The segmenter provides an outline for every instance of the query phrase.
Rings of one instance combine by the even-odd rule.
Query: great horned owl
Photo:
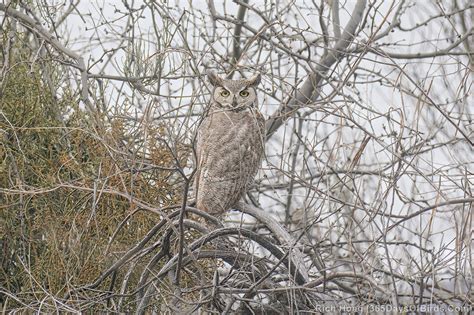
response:
[[[260,83],[260,75],[256,75],[249,79],[235,80],[226,79],[218,76],[212,72],[208,72],[209,79],[214,88],[211,94],[211,100],[209,109],[198,130],[196,150],[197,156],[197,169],[194,187],[196,194],[196,207],[213,215],[219,215],[235,206],[244,193],[258,171],[264,151],[265,129],[264,118],[257,109],[258,101],[255,87]]]

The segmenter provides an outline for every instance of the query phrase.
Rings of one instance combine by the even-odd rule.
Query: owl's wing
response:
[[[196,165],[196,170],[194,184],[195,197],[197,198],[198,194],[200,178],[201,178],[201,174],[202,168],[204,161],[202,146],[205,144],[206,132],[208,123],[206,117],[201,123],[199,127],[198,128],[196,139],[196,160],[197,158]]]
[[[200,177],[201,175],[201,164],[200,164],[202,160],[201,156],[201,152],[200,145],[202,140],[201,137],[202,137],[200,128],[198,130],[196,140],[196,148],[195,146],[196,152],[196,170],[194,184],[194,194],[196,199],[198,195],[198,190]]]

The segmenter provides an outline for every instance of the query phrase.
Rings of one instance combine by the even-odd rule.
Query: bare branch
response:
[[[358,0],[352,13],[350,21],[348,22],[340,39],[330,50],[323,60],[320,61],[314,72],[310,73],[300,88],[295,91],[295,94],[285,101],[266,122],[267,140],[271,137],[289,116],[296,110],[309,103],[316,101],[319,96],[319,92],[320,84],[325,75],[333,64],[344,56],[345,51],[351,42],[357,29],[362,19],[366,4],[366,0]]]

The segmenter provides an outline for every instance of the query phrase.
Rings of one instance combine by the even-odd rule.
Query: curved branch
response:
[[[314,71],[310,74],[301,87],[296,91],[295,95],[289,97],[287,101],[279,106],[278,110],[266,121],[267,140],[271,137],[293,112],[303,105],[306,105],[317,100],[320,94],[320,84],[325,75],[334,63],[342,59],[345,55],[346,50],[350,44],[362,19],[366,4],[366,0],[358,0],[352,13],[349,21],[345,28],[341,37],[336,43],[329,53],[325,55]]]
[[[280,243],[288,246],[290,251],[292,251],[292,255],[295,259],[295,263],[301,274],[305,280],[305,282],[309,281],[308,271],[304,262],[303,256],[299,249],[295,246],[297,242],[293,239],[285,229],[271,216],[261,209],[245,203],[242,202],[238,203],[237,210],[241,211],[252,216],[256,218],[267,226],[267,227],[279,241]]]
[[[189,246],[192,251],[196,250],[212,240],[223,236],[232,235],[241,235],[250,239],[258,243],[279,259],[283,259],[283,263],[289,270],[290,274],[294,274],[297,284],[303,284],[308,281],[307,276],[302,275],[301,271],[295,267],[295,264],[289,258],[285,258],[285,254],[275,245],[270,242],[264,237],[250,230],[239,228],[220,228],[222,229],[217,229],[195,241]],[[173,257],[162,269],[158,274],[157,278],[165,274],[176,264],[177,257]]]
[[[183,257],[182,263],[184,267],[185,266],[193,261],[196,261],[202,259],[207,259],[212,258],[212,259],[235,260],[242,260],[246,256],[239,252],[234,251],[210,250],[201,250],[192,257],[188,256]],[[138,304],[136,314],[145,314],[145,310],[149,303],[150,299],[154,293],[156,288],[154,285],[149,285],[145,293],[140,300]],[[166,272],[160,273],[161,276],[163,276],[171,269],[167,267]],[[168,262],[167,266],[170,264]]]
[[[291,260],[291,256],[283,252],[275,245],[270,242],[264,237],[252,231],[235,227],[237,228],[223,228],[215,230],[193,242],[189,247],[192,252],[192,256],[188,255],[183,256],[182,261],[182,265],[184,266],[194,260],[205,258],[221,258],[228,262],[232,263],[236,260],[242,260],[246,255],[238,251],[227,252],[221,249],[217,251],[201,250],[202,246],[217,238],[230,235],[241,235],[250,239],[256,242],[268,251],[279,260],[279,263],[284,266],[293,277],[298,284],[303,285],[308,282],[307,277],[303,276],[300,271]],[[148,302],[155,290],[155,286],[149,285],[137,308],[137,314],[143,314]],[[177,265],[178,260],[178,256],[176,255],[162,267],[155,277],[156,280],[164,276]],[[212,255],[207,255],[212,252]]]
[[[149,231],[143,239],[126,253],[110,267],[97,278],[94,282],[79,289],[91,289],[95,288],[111,274],[127,262],[133,256],[145,246],[147,242],[151,240],[154,235],[161,229],[162,229],[165,224],[170,223],[176,224],[170,220],[177,216],[181,213],[181,210],[178,210],[165,217]],[[186,211],[205,217],[203,218],[212,219],[213,223],[217,226],[221,226],[217,220],[213,217],[208,214],[203,212],[198,209],[190,207],[186,207]],[[67,296],[71,293],[70,291]]]

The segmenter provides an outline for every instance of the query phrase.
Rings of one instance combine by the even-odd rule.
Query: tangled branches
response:
[[[0,2],[0,159],[0,237],[1,241],[0,306],[6,312],[101,312],[196,311],[258,313],[354,311],[468,311],[472,309],[472,208],[474,204],[472,77],[473,65],[473,6],[469,0],[441,1],[202,1],[184,8],[180,1],[123,1],[119,4],[100,1],[5,1]],[[191,207],[195,132],[211,95],[202,74],[209,68],[235,77],[261,73],[260,110],[267,119],[266,155],[256,180],[238,207],[219,220]]]

